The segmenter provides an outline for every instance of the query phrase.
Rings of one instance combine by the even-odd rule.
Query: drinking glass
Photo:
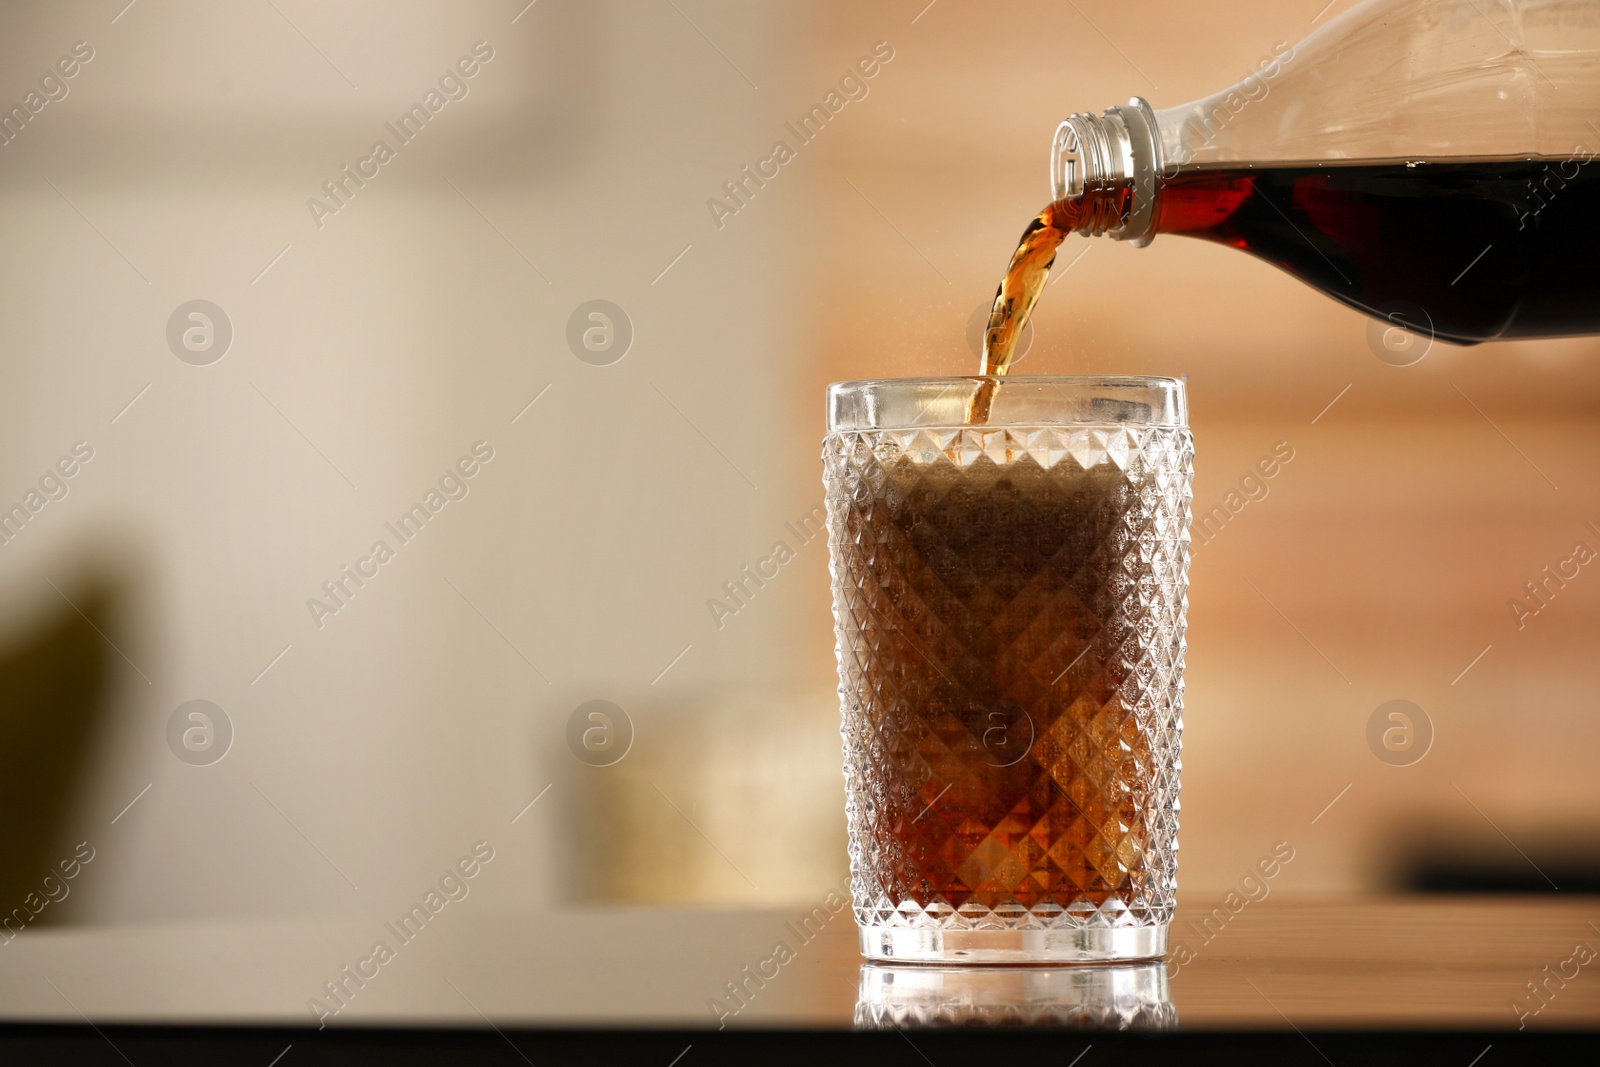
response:
[[[851,381],[830,386],[824,460],[853,898],[862,954],[871,959],[979,963],[1137,960],[1163,955],[1174,904],[1193,446],[1182,381],[1148,377],[976,377]],[[991,406],[984,424],[967,423],[980,391]]]

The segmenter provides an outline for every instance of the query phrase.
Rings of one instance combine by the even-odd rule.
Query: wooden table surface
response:
[[[25,931],[0,949],[0,1022],[315,1024],[314,997],[331,1011],[327,1024],[535,1027],[852,1027],[883,1016],[885,995],[915,1000],[886,1008],[897,1021],[970,1021],[974,1013],[1049,1012],[1064,992],[1082,1024],[1096,996],[1139,986],[1147,993],[1165,984],[1167,1002],[1141,1016],[1143,1022],[1188,1029],[1322,1029],[1354,1027],[1474,1029],[1590,1027],[1600,1021],[1600,899],[1581,897],[1294,899],[1277,894],[1223,918],[1180,909],[1165,972],[1011,969],[997,975],[935,975],[924,968],[900,967],[898,990],[859,959],[848,909],[801,927],[804,910],[623,909],[504,914],[473,911],[471,899],[447,905],[414,940],[402,943],[383,921],[137,926]],[[359,986],[347,977],[342,1007],[325,992],[346,965],[370,974]],[[388,963],[360,964],[381,940],[394,950]]]

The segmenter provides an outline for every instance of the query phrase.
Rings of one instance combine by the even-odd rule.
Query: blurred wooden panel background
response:
[[[1320,889],[1374,887],[1400,878],[1395,843],[1448,826],[1481,845],[1487,861],[1523,865],[1510,843],[1541,856],[1584,847],[1576,827],[1600,824],[1600,780],[1592,771],[1600,668],[1592,654],[1600,581],[1587,567],[1521,628],[1508,602],[1582,541],[1600,552],[1600,445],[1600,340],[1580,339],[1461,348],[1436,344],[1417,365],[1396,368],[1375,358],[1367,321],[1247,255],[1179,238],[1158,238],[1148,249],[1076,239],[1064,245],[1023,370],[1033,373],[1143,373],[1188,375],[1197,448],[1196,517],[1223,501],[1277,441],[1289,442],[1296,456],[1194,556],[1181,867],[1186,888],[1226,885],[1275,839],[1301,846],[1291,885]],[[814,398],[827,378],[967,372],[974,362],[961,333],[972,311],[989,298],[1017,233],[1048,197],[1045,162],[1053,127],[1070,110],[1100,110],[1136,94],[1167,107],[1229,85],[1281,40],[1299,41],[1323,5],[1252,2],[1200,7],[1082,0],[1077,3],[939,3],[903,20],[843,3],[818,20],[818,73],[878,36],[893,40],[897,55],[811,174],[819,218],[807,250],[817,292],[819,366],[804,395]],[[1413,766],[1389,766],[1368,750],[1367,720],[1382,702],[1410,699],[1432,720],[1433,749]]]

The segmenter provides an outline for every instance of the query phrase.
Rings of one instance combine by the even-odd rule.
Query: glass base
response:
[[[1021,966],[989,965],[888,964],[868,961],[861,965],[855,1020],[856,1029],[898,1029],[907,1027],[1048,1026],[1112,1030],[1157,1030],[1174,1028],[1178,1014],[1171,1002],[1166,965],[1161,962],[1089,965],[1078,964]]]
[[[905,962],[996,964],[1069,963],[1095,963],[1156,959],[1166,954],[1169,933],[1166,925],[1135,927],[1086,927],[1069,929],[995,930],[957,930],[899,927],[860,927],[860,951],[866,959]]]

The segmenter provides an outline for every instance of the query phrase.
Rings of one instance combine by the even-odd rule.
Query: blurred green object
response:
[[[0,649],[0,826],[0,916],[22,907],[29,892],[38,893],[42,881],[73,848],[63,837],[76,791],[82,785],[96,729],[106,711],[110,647],[98,631],[109,629],[113,591],[103,582],[83,585],[70,604],[59,600],[61,610],[43,619],[22,638]],[[28,925],[58,923],[66,913],[61,907],[45,907]]]

